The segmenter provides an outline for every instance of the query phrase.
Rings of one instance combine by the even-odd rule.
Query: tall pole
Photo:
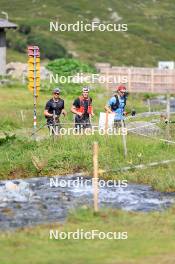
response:
[[[94,201],[94,212],[98,212],[98,143],[96,142],[94,142],[93,147],[93,185]]]
[[[122,130],[121,128],[122,132],[122,137],[124,152],[124,156],[126,159],[127,155],[127,150],[126,135],[124,133],[124,129],[125,127],[124,122],[125,121],[121,120],[121,126]]]
[[[6,34],[4,29],[0,29],[0,75],[5,75],[6,73]]]
[[[34,49],[34,94],[33,92],[34,98],[34,109],[33,124],[33,130],[34,136],[37,128],[37,109],[36,111],[37,96],[36,81],[36,57],[37,53],[36,53],[37,51],[35,46]]]
[[[170,120],[170,94],[168,90],[167,97],[167,118],[169,122]]]
[[[168,120],[166,132],[167,139],[170,139],[170,127],[169,122],[170,124],[169,120],[170,122],[170,94],[168,90],[167,95],[167,110],[166,108],[167,114],[167,120]]]
[[[151,105],[150,98],[147,99],[148,110],[149,114],[151,111]]]
[[[29,82],[28,87],[31,92],[32,92],[33,96],[33,131],[32,136],[33,134],[34,139],[36,139],[37,123],[37,106],[36,108],[37,102],[37,98],[40,86],[40,56],[39,47],[37,46],[29,46],[28,49],[28,54],[29,58],[28,63],[28,76]]]

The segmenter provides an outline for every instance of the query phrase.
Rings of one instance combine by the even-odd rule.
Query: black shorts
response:
[[[48,119],[47,122],[47,126],[49,130],[50,134],[54,135],[52,134],[58,134],[60,131],[61,127],[59,119],[55,120],[55,121],[54,123],[53,119]]]
[[[79,117],[77,114],[75,117],[75,128],[81,129],[90,128],[91,128],[91,124],[89,116],[85,117]]]
[[[125,128],[125,124],[124,120],[119,120],[114,120],[114,128],[121,128],[122,126],[122,121],[123,121],[124,126]]]

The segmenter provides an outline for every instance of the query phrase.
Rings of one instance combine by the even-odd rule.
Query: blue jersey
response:
[[[119,121],[120,120],[124,120],[124,114],[125,102],[125,98],[123,97],[118,96],[120,97],[118,97],[119,101],[119,107],[115,110],[111,110],[116,113],[115,116],[115,118],[114,119]],[[108,105],[108,106],[112,107],[111,106],[116,103],[116,97],[114,96],[109,100]]]

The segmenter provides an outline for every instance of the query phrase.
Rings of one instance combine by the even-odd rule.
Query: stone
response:
[[[19,190],[19,189],[18,185],[17,185],[12,182],[6,182],[5,186],[6,190],[11,191]]]
[[[110,17],[114,22],[118,22],[119,21],[123,18],[119,16],[117,12],[113,12]]]
[[[13,78],[20,79],[24,80],[23,81],[24,84],[27,80],[28,70],[28,65],[27,63],[15,62],[9,62],[6,67],[6,71],[7,75],[11,76]],[[40,76],[41,80],[49,80],[51,72],[45,68],[46,67],[41,65],[40,68]]]
[[[93,18],[92,23],[100,23],[100,19],[98,17],[94,17],[96,18]]]

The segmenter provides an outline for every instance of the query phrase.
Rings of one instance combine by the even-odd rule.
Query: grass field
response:
[[[11,80],[8,85],[3,85],[0,87],[1,103],[1,111],[0,115],[1,119],[1,124],[0,131],[9,131],[18,128],[32,128],[33,108],[33,99],[32,95],[27,88],[27,84],[22,85],[19,81]],[[68,113],[68,115],[64,121],[62,118],[62,122],[73,122],[73,117],[70,108],[73,100],[81,94],[81,85],[69,84],[67,85],[61,85],[62,97],[65,101],[65,107]],[[102,87],[96,87],[94,84],[90,94],[94,101],[95,115],[94,122],[98,121],[99,112],[104,111],[104,107],[112,93],[107,91]],[[43,115],[44,108],[46,103],[52,96],[52,90],[55,86],[52,84],[43,81],[40,94],[37,101],[37,108],[38,126],[45,122],[45,119]],[[127,107],[127,111],[130,111],[134,108],[139,112],[147,111],[149,109],[143,101],[146,97],[146,93],[142,95],[134,94],[129,96]],[[23,111],[24,119],[22,121],[21,115],[21,110]],[[153,109],[156,110],[156,108]]]
[[[63,225],[57,224],[50,224],[43,226],[38,226],[34,228],[28,228],[20,229],[14,232],[0,233],[0,244],[1,242],[0,258],[1,264],[26,264],[30,263],[41,264],[51,264],[56,263],[67,264],[71,263],[76,264],[101,264],[111,264],[115,263],[120,264],[153,264],[156,262],[160,264],[174,264],[175,258],[175,226],[174,221],[175,211],[173,208],[163,213],[158,212],[150,213],[137,213],[133,212],[129,213],[116,210],[103,210],[95,216],[90,209],[82,208],[70,215],[67,223]],[[63,240],[49,239],[49,234],[50,230],[61,232],[74,232],[78,229],[83,229],[85,232],[93,230],[98,230],[102,232],[127,232],[128,239],[124,240],[100,240],[96,238],[95,240],[77,240],[69,239]]]
[[[47,138],[48,132],[47,128],[41,129],[38,133],[38,137],[45,137],[45,139],[36,142],[32,140],[31,134],[32,132],[32,105],[33,103],[32,96],[25,87],[14,81],[13,85],[4,86],[0,90],[2,100],[0,105],[1,131],[0,162],[1,166],[0,175],[0,179],[9,179],[29,177],[40,175],[57,175],[82,171],[92,175],[92,145],[94,141],[99,141],[99,169],[107,171],[101,177],[109,178],[124,179],[134,182],[150,184],[156,189],[163,191],[175,191],[175,177],[174,172],[175,164],[171,163],[167,165],[156,166],[142,170],[132,170],[124,173],[110,171],[121,168],[125,166],[130,166],[165,160],[174,158],[175,151],[175,147],[160,141],[129,134],[127,138],[128,156],[124,159],[122,140],[121,136],[101,136],[97,134],[90,136],[66,136],[58,137],[54,142],[52,138]],[[97,88],[91,92],[94,101],[95,115],[94,123],[98,121],[99,112],[103,110],[109,95],[105,94],[101,97],[101,88]],[[127,110],[131,110],[134,106],[137,112],[147,111],[147,107],[144,102],[145,95],[129,95]],[[43,116],[43,111],[45,103],[50,97],[51,91],[41,91],[38,101],[38,127],[46,122]],[[67,88],[63,87],[63,97],[66,102],[66,108],[68,112],[68,117],[62,122],[72,122],[72,115],[70,112],[70,106],[73,100],[79,93],[80,87],[76,87],[74,91],[74,95],[70,95]],[[36,167],[33,160],[37,161],[38,167]],[[21,110],[23,113],[23,119],[22,121]],[[165,125],[162,125],[164,130]],[[4,132],[7,133],[4,137]]]
[[[66,223],[62,224],[55,223],[28,228],[23,228],[16,230],[0,231],[0,264],[26,264],[30,263],[41,264],[66,263],[93,264],[103,263],[108,264],[152,264],[156,262],[160,264],[174,264],[175,258],[175,241],[174,236],[175,232],[174,217],[175,211],[174,207],[163,212],[142,213],[138,212],[125,212],[118,210],[102,209],[99,214],[94,214],[91,209],[85,206],[70,214]],[[59,138],[54,141],[51,137],[36,142],[31,138],[32,126],[32,107],[33,103],[32,96],[26,88],[27,87],[14,80],[11,84],[2,86],[0,90],[0,116],[1,120],[0,137],[0,180],[47,175],[56,175],[82,171],[92,175],[92,141],[99,141],[99,169],[107,170],[106,174],[101,174],[100,177],[127,180],[131,182],[150,184],[155,189],[163,191],[175,191],[175,164],[164,165],[142,170],[132,170],[126,173],[114,173],[109,170],[122,167],[174,158],[175,152],[175,147],[153,139],[145,138],[129,134],[127,138],[128,156],[124,159],[122,141],[120,136],[72,136]],[[49,230],[69,232],[75,231],[80,228],[85,231],[98,230],[102,232],[127,232],[128,240],[67,240],[49,240]],[[102,88],[98,87],[91,92],[95,106],[95,117],[94,122],[98,121],[99,112],[103,110],[105,104],[110,95],[104,92]],[[148,111],[144,101],[147,95],[142,94],[136,95],[129,95],[127,110],[135,108],[137,112]],[[70,111],[70,105],[74,98],[79,95],[80,87],[73,88],[73,95],[69,92],[70,87],[62,87],[62,96],[66,101],[66,109],[69,115],[63,122],[72,122],[72,115]],[[37,106],[38,112],[38,126],[44,123],[43,111],[45,103],[51,96],[51,90],[45,90],[46,84],[40,93]],[[38,137],[44,137],[48,134],[47,127],[38,133]],[[39,163],[40,170],[33,164],[33,159]],[[161,124],[162,129],[165,129],[165,125]]]

